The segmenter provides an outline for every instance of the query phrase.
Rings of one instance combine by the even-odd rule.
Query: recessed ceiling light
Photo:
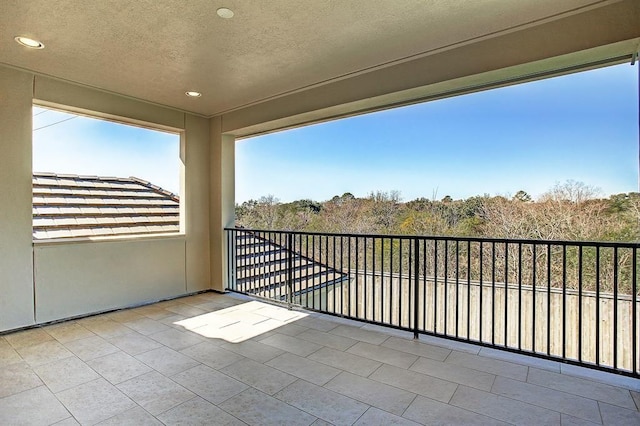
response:
[[[13,39],[19,44],[28,48],[37,49],[42,49],[44,48],[44,44],[42,42],[26,37],[21,36],[17,36]]]
[[[218,16],[224,19],[230,19],[234,16],[234,12],[228,8],[224,7],[217,9],[216,13],[217,13]]]
[[[193,91],[189,91],[185,92],[185,94],[190,97],[200,97],[203,95],[199,92]]]

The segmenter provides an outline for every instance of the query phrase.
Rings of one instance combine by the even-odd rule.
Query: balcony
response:
[[[224,295],[211,292],[75,320],[0,336],[0,424],[285,424],[290,425],[353,424],[580,424],[640,424],[640,385],[636,379],[431,336],[413,340],[413,333],[299,309],[291,310],[234,293]]]

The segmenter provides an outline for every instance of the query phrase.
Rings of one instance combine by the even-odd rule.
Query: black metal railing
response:
[[[228,290],[249,294],[329,314],[410,331],[416,336],[424,334],[459,340],[632,376],[640,377],[638,362],[638,243],[556,241],[390,235],[357,235],[226,228],[228,254]]]

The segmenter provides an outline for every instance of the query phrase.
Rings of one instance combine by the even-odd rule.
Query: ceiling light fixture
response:
[[[225,7],[218,8],[216,12],[218,16],[224,19],[230,19],[234,16],[234,12],[230,9]]]
[[[189,97],[195,97],[193,98],[200,97],[203,95],[199,92],[195,91],[188,91],[184,93]]]
[[[14,39],[16,42],[25,47],[33,49],[43,49],[45,45],[41,42],[37,40],[22,36],[16,36]]]

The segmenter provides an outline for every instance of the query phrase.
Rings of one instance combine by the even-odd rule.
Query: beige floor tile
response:
[[[492,393],[525,402],[587,420],[599,422],[600,418],[597,402],[594,400],[547,388],[502,377],[497,377],[491,390]]]
[[[221,348],[234,352],[243,356],[254,360],[255,361],[264,363],[284,353],[283,350],[252,340],[247,340],[240,343],[225,343],[221,345]]]
[[[172,306],[169,306],[165,308],[168,311],[172,312],[176,314],[183,315],[187,317],[195,316],[207,313],[205,310],[197,308],[183,304],[179,303]]]
[[[165,375],[170,376],[199,365],[199,362],[181,353],[165,347],[161,347],[135,356],[136,358],[155,370]]]
[[[34,328],[5,335],[4,338],[14,349],[22,349],[26,347],[40,344],[45,342],[55,340],[41,328]]]
[[[272,395],[297,380],[297,378],[270,366],[259,363],[249,359],[245,359],[221,369],[220,371],[245,383],[267,394]]]
[[[64,343],[94,336],[95,334],[79,324],[73,321],[71,322],[66,322],[45,327],[43,330],[60,342]]]
[[[306,426],[312,424],[317,418],[296,408],[255,389],[250,388],[219,405],[219,407],[228,413],[250,425],[271,426],[269,425],[278,426],[282,425],[297,426],[295,425]]]
[[[448,402],[455,391],[458,385],[454,383],[430,376],[385,364],[368,377],[371,379],[383,383],[442,402]]]
[[[159,415],[158,418],[166,425],[211,425],[213,424],[223,426],[241,426],[246,424],[239,420],[209,402],[199,398],[194,398]]]
[[[57,394],[58,398],[81,424],[94,424],[112,417],[122,412],[135,407],[135,403],[115,387],[101,378],[64,391]]]
[[[90,322],[82,325],[86,328],[102,338],[108,338],[122,335],[131,333],[135,332],[130,328],[125,326],[115,321],[110,320],[106,319],[106,320]]]
[[[268,365],[314,384],[321,386],[339,374],[340,370],[318,362],[289,353],[285,353],[266,363]]]
[[[304,332],[309,330],[308,328],[298,325],[293,322],[289,322],[273,330],[279,333],[294,337],[299,335]]]
[[[503,425],[505,426],[509,424],[477,413],[420,396],[418,396],[411,404],[403,414],[404,417],[425,425],[443,426],[458,425],[475,425],[479,426],[492,425]],[[538,423],[530,423],[535,426]]]
[[[363,342],[358,342],[357,344],[349,348],[346,352],[350,353],[398,367],[408,369],[418,358],[418,356],[395,350],[387,347],[375,345]]]
[[[132,356],[121,351],[87,361],[87,364],[112,384],[116,384],[147,373],[153,370]]]
[[[432,336],[424,335],[420,335],[420,341],[423,343],[430,344],[435,346],[439,346],[445,349],[453,350],[477,355],[482,347],[474,344],[464,342],[448,339],[444,339]]]
[[[19,362],[23,361],[18,352],[5,341],[3,340],[4,344],[0,345],[0,368],[4,366],[10,365]]]
[[[153,415],[157,415],[174,407],[195,397],[195,394],[161,374],[156,372],[151,372],[119,384],[117,388]]]
[[[410,370],[425,374],[455,383],[461,384],[481,390],[490,391],[496,376],[492,374],[481,371],[468,368],[458,365],[454,365],[443,362],[425,358],[419,358],[410,368]]]
[[[307,314],[302,312],[288,309],[267,304],[262,304],[264,305],[253,311],[255,314],[278,320],[284,323],[286,323],[297,320],[303,318],[307,316]]]
[[[417,396],[413,393],[352,374],[344,372],[327,383],[324,387],[328,389],[397,415],[401,415],[413,400]]]
[[[120,351],[118,348],[99,336],[94,336],[87,338],[73,341],[65,344],[67,348],[82,360],[85,361]]]
[[[206,341],[202,336],[186,331],[180,331],[176,329],[170,329],[162,332],[149,335],[150,338],[170,348],[178,351],[186,348]]]
[[[54,340],[53,340],[35,345],[24,347],[17,350],[22,358],[33,367],[69,357],[73,356],[72,352],[71,352],[60,343]]]
[[[494,394],[460,385],[451,399],[450,404],[461,408],[498,419],[509,423],[516,424],[545,425],[560,425],[560,413]]]
[[[26,362],[20,360],[20,362],[5,366],[0,368],[0,398],[22,392],[26,390],[41,386],[43,383]]]
[[[61,360],[35,367],[34,370],[52,392],[56,393],[98,379],[100,376],[92,369],[77,357],[73,356]]]
[[[525,381],[527,377],[528,367],[509,362],[457,351],[452,351],[445,361],[450,364],[487,372],[496,375],[511,378],[516,380]]]
[[[315,416],[336,425],[352,425],[369,407],[368,405],[318,386],[312,384],[302,380],[298,380],[275,395],[275,397],[289,404]]]
[[[310,329],[297,335],[296,337],[318,344],[324,346],[343,351],[344,351],[359,342],[356,340],[346,337],[311,329]]]
[[[248,388],[248,386],[229,376],[207,366],[200,365],[172,376],[171,379],[199,396],[214,404],[218,404],[238,394]]]
[[[400,351],[416,355],[422,357],[439,361],[444,361],[451,352],[451,350],[449,349],[421,342],[418,340],[409,340],[395,337],[391,337],[382,344],[382,346],[391,348]]]
[[[325,347],[316,352],[315,352],[308,357],[309,359],[320,362],[326,365],[335,367],[354,374],[366,377],[382,365],[380,362],[375,361],[348,353]]]
[[[636,410],[631,410],[608,404],[599,402],[600,409],[604,426],[605,425],[627,426],[634,425],[640,425],[640,413]]]
[[[634,391],[630,391],[630,393],[636,405],[636,407],[640,412],[640,392]]]
[[[149,318],[143,317],[139,317],[132,320],[122,322],[122,324],[132,329],[141,334],[146,335],[157,333],[172,329],[170,327],[158,321]]]
[[[320,419],[316,419],[316,421],[312,423],[312,425],[310,426],[335,426],[330,423],[324,420]]]
[[[552,371],[560,373],[560,362],[525,355],[492,348],[481,348],[479,355],[502,360],[518,364]]]
[[[225,327],[220,328],[207,326],[199,327],[192,331],[210,339],[220,339],[230,343],[237,343],[246,341],[249,339],[256,338],[275,330],[283,324],[279,321],[270,319],[265,320],[256,324],[252,324],[241,321]]]
[[[340,325],[330,330],[330,333],[346,337],[375,345],[380,345],[391,336],[381,333],[372,331],[364,330],[360,328],[351,326],[344,325]]]
[[[549,388],[596,400],[634,410],[636,407],[629,391],[624,389],[596,382],[589,380],[543,370],[531,368],[526,382]]]
[[[590,426],[601,425],[602,423],[591,422],[583,419],[578,418],[561,413],[561,426]]]
[[[137,308],[134,311],[148,318],[155,320],[161,321],[174,316],[178,315],[174,313],[166,310],[152,305],[147,307]]]
[[[219,369],[245,358],[243,356],[224,349],[210,342],[204,342],[197,345],[192,346],[181,351],[181,353],[210,367],[215,369]]]
[[[221,328],[241,321],[221,314],[217,312],[210,312],[193,317],[189,317],[183,320],[176,322],[176,325],[180,325],[186,330],[192,330],[206,325]]]
[[[60,421],[53,424],[55,426],[80,426],[80,422],[79,424],[73,417],[69,417],[65,419]]]
[[[301,339],[281,334],[275,334],[267,338],[260,340],[260,343],[275,347],[284,351],[290,352],[300,356],[305,357],[322,348],[323,347],[318,344]]]
[[[44,386],[40,386],[29,390],[0,399],[0,425],[49,425],[65,419],[71,415],[55,396]]]
[[[298,325],[323,332],[327,332],[339,326],[339,324],[335,322],[321,319],[316,315],[311,316],[307,317],[297,320],[296,323]]]
[[[163,424],[141,407],[137,406],[136,407],[121,413],[115,416],[101,422],[97,425],[104,426],[162,426]]]
[[[133,321],[140,319],[145,317],[140,313],[136,312],[135,309],[124,309],[105,314],[104,317],[117,322],[123,323]]]
[[[358,420],[353,426],[419,426],[419,423],[414,422],[405,418],[400,417],[374,407],[370,407]]]
[[[133,333],[120,336],[118,336],[108,339],[109,342],[130,355],[135,355],[155,349],[159,348],[162,346],[159,342],[137,333]]]

